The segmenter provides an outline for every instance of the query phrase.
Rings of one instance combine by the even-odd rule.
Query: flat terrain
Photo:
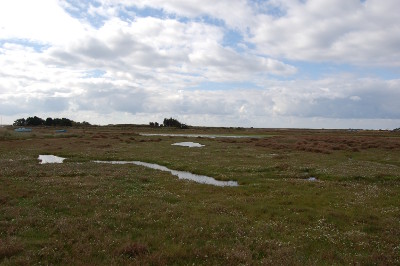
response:
[[[73,265],[127,265],[185,265],[189,264],[220,265],[254,264],[327,265],[337,264],[400,265],[400,133],[380,131],[236,129],[201,128],[182,130],[128,126],[68,128],[66,133],[56,133],[54,128],[33,128],[32,133],[15,133],[12,128],[0,128],[0,265],[58,264]],[[239,187],[217,187],[178,179],[169,173],[134,165],[95,164],[92,160],[134,160],[159,164],[175,170],[181,170],[213,177],[219,180],[234,180],[239,182]],[[138,133],[216,134],[247,136],[243,138],[224,138],[153,136],[143,136]],[[63,164],[39,164],[38,155],[49,154],[67,158]],[[200,148],[172,146],[173,142],[197,142],[206,146]],[[307,180],[315,176],[316,181]]]

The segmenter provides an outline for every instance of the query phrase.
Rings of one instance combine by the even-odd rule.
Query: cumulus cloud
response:
[[[167,1],[159,0],[124,0],[120,1],[114,0],[100,0],[106,9],[111,9],[115,10],[115,8],[123,9],[127,6],[133,6],[139,8],[151,8],[161,10],[168,15],[172,14],[179,17],[191,18],[206,17],[219,20],[233,28],[244,30],[250,25],[253,18],[252,14],[254,13],[251,5],[249,5],[249,1],[243,0],[221,0],[217,1],[209,0],[196,1],[174,0]]]
[[[149,7],[156,9],[160,9],[168,14],[191,18],[209,18],[221,21],[228,27],[239,30],[247,42],[256,45],[258,53],[279,58],[283,57],[293,60],[332,61],[364,65],[378,65],[399,66],[399,61],[398,47],[400,43],[399,20],[397,12],[400,8],[400,3],[395,0],[382,1],[376,0],[361,1],[357,0],[320,0],[298,1],[279,0],[261,1],[229,0],[217,1],[189,1],[177,0],[171,1],[149,0],[132,1],[128,0],[122,1],[103,0],[104,6],[113,9],[126,5],[141,8]]]
[[[5,0],[0,2],[0,39],[24,39],[36,42],[50,44],[61,44],[80,36],[84,35],[88,26],[70,17],[58,3],[58,1],[50,0],[43,0],[39,2],[22,0]]]
[[[309,117],[348,118],[356,119],[379,118],[397,119],[400,115],[399,109],[395,105],[396,100],[400,93],[397,89],[393,89],[393,83],[400,85],[400,80],[390,82],[381,80],[369,79],[355,79],[336,77],[313,81],[307,81],[297,82],[295,86],[289,86],[274,88],[271,93],[274,103],[273,109],[277,115]]]
[[[249,41],[255,44],[260,52],[275,56],[289,58],[294,60],[331,61],[343,63],[350,63],[360,65],[374,65],[399,66],[400,56],[398,49],[400,42],[400,30],[398,26],[400,20],[396,11],[400,9],[400,2],[393,0],[386,1],[372,0],[363,1],[355,0],[335,0],[285,1],[271,1],[276,4],[272,7],[279,8],[283,11],[285,15],[277,17],[266,13],[257,15],[258,22],[251,30]]]
[[[177,116],[188,123],[204,125],[265,126],[302,126],[331,125],[327,121],[338,123],[338,127],[358,121],[373,122],[376,127],[400,121],[400,111],[396,99],[400,99],[400,80],[343,73],[328,73],[314,80],[298,77],[302,62],[322,62],[340,69],[341,64],[355,65],[360,68],[384,66],[398,72],[400,57],[399,19],[395,11],[400,8],[398,1],[320,0],[299,1],[279,0],[261,1],[229,0],[192,2],[177,0],[166,1],[152,0],[124,1],[102,0],[95,4],[91,2],[46,0],[40,2],[16,0],[0,2],[0,65],[5,66],[0,69],[0,112],[12,119],[24,114],[63,116],[101,123],[145,122],[159,120],[166,116]],[[157,15],[146,15],[141,11],[151,8]]]
[[[117,19],[107,21],[102,27],[88,35],[69,43],[68,47],[55,47],[48,50],[53,63],[68,65],[85,64],[89,67],[93,67],[129,73],[131,75],[146,75],[155,70],[174,71],[180,72],[185,74],[202,75],[204,79],[213,80],[241,80],[246,79],[257,73],[280,75],[289,75],[297,72],[294,67],[277,60],[254,55],[250,53],[239,53],[229,47],[224,47],[221,43],[224,32],[218,27],[195,22],[185,23],[170,19],[147,18],[138,18],[130,23]]]

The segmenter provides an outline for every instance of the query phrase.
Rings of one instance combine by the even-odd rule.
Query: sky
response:
[[[113,124],[147,124],[151,121],[162,122],[164,118],[173,117],[186,124],[200,126],[252,127],[271,128],[341,128],[392,129],[400,126],[400,0],[136,0],[36,0],[0,0],[0,113],[2,124],[12,124],[14,120],[31,116],[59,118],[65,117],[77,121],[100,125]]]

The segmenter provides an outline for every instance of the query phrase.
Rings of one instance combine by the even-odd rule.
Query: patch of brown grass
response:
[[[274,149],[275,150],[294,150],[311,152],[316,153],[330,154],[334,151],[348,151],[357,152],[363,150],[371,149],[400,150],[400,139],[396,138],[361,136],[345,136],[326,135],[322,136],[296,136],[295,138],[292,136],[282,136],[259,139],[251,139],[247,141],[243,141],[243,143],[253,143],[257,147]],[[226,139],[220,142],[228,142]]]
[[[7,241],[0,239],[0,260],[7,258],[9,258],[23,251],[23,248],[21,244],[11,241]]]
[[[119,248],[116,253],[119,255],[124,256],[131,258],[134,258],[148,254],[149,254],[149,248],[145,245],[141,243],[135,242],[131,243],[128,243]]]

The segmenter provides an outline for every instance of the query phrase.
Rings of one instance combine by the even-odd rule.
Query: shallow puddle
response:
[[[55,163],[63,163],[63,161],[67,158],[64,158],[52,155],[39,155],[38,160],[42,161],[40,163],[40,164]]]
[[[189,172],[173,170],[161,165],[149,163],[138,161],[93,161],[96,163],[120,164],[133,164],[150,168],[163,171],[169,172],[173,175],[178,176],[179,179],[191,180],[199,183],[212,185],[217,186],[238,186],[238,183],[235,181],[219,181],[211,177],[200,175],[193,174]],[[40,164],[55,163],[62,163],[67,158],[64,158],[52,155],[39,155],[38,159],[41,161]]]
[[[213,138],[260,138],[260,136],[241,135],[221,135],[203,134],[164,134],[146,133],[141,133],[138,135],[145,136],[155,136],[174,137],[194,137]]]
[[[173,170],[161,165],[143,162],[137,161],[93,161],[96,163],[122,164],[133,164],[150,168],[163,171],[169,172],[173,175],[178,176],[179,179],[182,179],[194,181],[198,183],[207,184],[217,186],[238,186],[238,183],[235,181],[219,181],[211,177],[200,175],[193,174],[189,172],[188,172]]]
[[[198,143],[190,142],[180,142],[178,143],[171,144],[171,145],[180,146],[193,148],[191,147],[202,147],[206,146]]]

